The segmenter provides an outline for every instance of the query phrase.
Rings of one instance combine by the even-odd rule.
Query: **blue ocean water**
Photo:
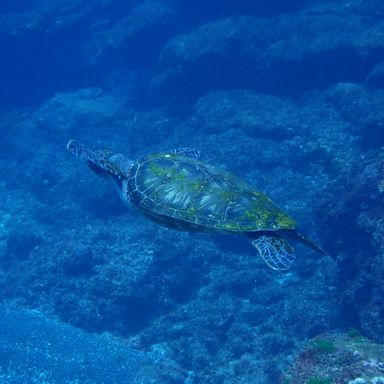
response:
[[[223,0],[140,0],[4,1],[0,3],[0,291],[0,383],[241,384],[384,383],[384,106],[384,6],[380,0]],[[86,146],[77,149],[65,147],[72,138]],[[296,230],[317,246],[296,236]]]

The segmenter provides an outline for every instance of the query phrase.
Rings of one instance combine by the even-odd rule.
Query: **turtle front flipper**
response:
[[[288,270],[295,260],[294,250],[286,240],[276,234],[255,234],[251,235],[247,235],[252,245],[255,247],[262,258],[269,267],[275,270]]]
[[[107,176],[105,170],[105,166],[100,162],[101,158],[98,153],[88,148],[82,144],[75,140],[70,140],[67,145],[67,149],[70,153],[79,158],[87,161],[88,165],[92,171],[101,176]]]
[[[95,153],[93,151],[86,147],[82,144],[74,140],[70,140],[67,145],[67,149],[71,154],[75,155],[75,156],[88,161],[94,161],[97,157]]]
[[[203,154],[198,150],[190,148],[176,148],[178,149],[174,149],[170,150],[170,153],[175,154],[179,154],[188,158],[194,159],[197,160],[207,160],[207,156]]]

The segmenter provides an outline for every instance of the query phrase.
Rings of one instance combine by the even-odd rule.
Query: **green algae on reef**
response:
[[[297,355],[293,363],[283,375],[281,382],[283,384],[326,384],[374,384],[384,383],[384,346],[364,337],[359,333],[350,331],[346,334],[327,334],[321,335],[309,341],[306,345]]]

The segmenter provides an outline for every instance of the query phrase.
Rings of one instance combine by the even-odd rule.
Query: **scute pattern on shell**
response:
[[[138,159],[130,169],[128,181],[128,198],[132,205],[144,213],[156,218],[164,223],[167,219],[176,227],[178,221],[183,222],[184,227],[189,224],[191,229],[196,225],[205,227],[209,230],[237,232],[288,229],[295,227],[295,221],[288,216],[267,197],[239,179],[230,173],[222,170],[196,159],[186,157],[181,154],[169,152],[165,153],[151,154]]]

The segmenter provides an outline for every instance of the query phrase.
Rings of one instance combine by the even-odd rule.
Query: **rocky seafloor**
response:
[[[154,1],[63,1],[47,2],[35,0],[28,5],[0,4],[0,42],[4,59],[0,65],[1,138],[0,169],[0,296],[3,302],[35,309],[89,332],[110,332],[134,348],[162,356],[197,384],[242,383],[357,383],[380,378],[384,337],[384,7],[380,1],[300,1],[220,2]],[[297,247],[297,261],[289,272],[279,273],[268,268],[244,238],[219,235],[180,233],[159,227],[126,208],[111,185],[91,174],[86,166],[71,157],[64,147],[71,137],[97,148],[110,148],[136,158],[146,153],[185,146],[201,150],[211,163],[232,171],[265,193],[296,219],[305,234],[319,242],[329,256],[320,256],[303,247]],[[358,345],[345,334],[351,327],[370,342]],[[325,331],[328,350],[310,350]],[[369,376],[361,367],[374,358],[378,369]],[[353,361],[356,369],[346,372],[340,367]],[[361,360],[375,342],[375,355]],[[183,381],[177,374],[169,383]]]

